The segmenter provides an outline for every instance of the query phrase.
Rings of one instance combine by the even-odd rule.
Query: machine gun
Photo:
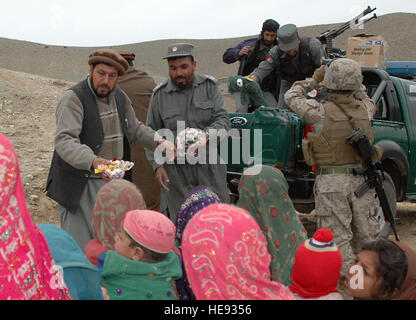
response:
[[[323,45],[325,45],[325,50],[327,54],[330,59],[336,58],[340,58],[345,57],[346,51],[338,48],[333,48],[332,44],[332,40],[351,27],[353,28],[360,26],[373,19],[378,17],[374,12],[372,17],[368,18],[363,21],[359,20],[375,10],[377,9],[375,8],[372,9],[369,5],[364,11],[354,18],[340,26],[338,29],[330,30],[323,32],[318,38]]]
[[[356,150],[364,162],[364,170],[355,170],[355,174],[364,174],[367,180],[355,190],[354,194],[359,198],[365,194],[370,188],[375,188],[383,213],[385,219],[390,225],[397,241],[400,241],[395,227],[395,220],[383,186],[383,182],[385,178],[381,163],[380,161],[374,161],[374,150],[368,138],[361,128],[355,128],[352,132],[346,139],[349,144]]]

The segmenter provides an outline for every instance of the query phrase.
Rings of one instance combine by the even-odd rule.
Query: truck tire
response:
[[[385,178],[383,185],[385,192],[391,208],[392,213],[394,218],[396,217],[397,203],[396,193],[395,186],[393,180],[390,175],[386,172],[384,172]],[[381,226],[381,230],[377,238],[377,239],[384,238],[388,238],[388,237],[392,231],[392,229],[389,223],[385,221],[382,210],[377,197],[375,199],[375,206],[376,216]]]
[[[401,148],[396,142],[389,140],[381,140],[375,144],[383,149],[383,153],[381,161],[385,173],[386,171],[390,176],[395,185],[397,201],[403,201],[405,197],[407,186],[409,182],[409,176],[410,168],[408,160],[406,155]]]

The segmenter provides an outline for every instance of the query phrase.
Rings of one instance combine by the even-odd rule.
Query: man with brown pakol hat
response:
[[[56,123],[55,148],[46,186],[47,195],[58,203],[58,209],[60,216],[61,227],[73,236],[82,249],[94,236],[91,226],[90,215],[98,190],[108,181],[93,172],[100,164],[109,165],[113,159],[124,160],[129,160],[129,145],[144,146],[153,150],[159,145],[163,143],[159,148],[168,152],[173,157],[176,150],[172,143],[166,141],[152,129],[141,122],[136,118],[129,98],[116,84],[119,76],[125,73],[128,67],[127,61],[118,53],[111,49],[99,49],[89,55],[89,76],[65,92],[58,104],[56,111]]]
[[[228,113],[224,108],[223,98],[215,78],[209,75],[196,73],[196,62],[193,55],[193,45],[188,43],[179,43],[168,46],[168,55],[163,58],[168,60],[169,78],[154,89],[147,117],[147,124],[155,130],[171,134],[171,139],[175,139],[180,132],[184,132],[186,128],[203,131],[204,141],[197,145],[198,159],[192,158],[192,152],[187,151],[186,156],[180,152],[182,147],[178,143],[178,156],[176,162],[159,162],[156,155],[151,150],[146,149],[147,158],[155,171],[156,180],[161,189],[160,212],[165,213],[174,221],[177,213],[186,195],[194,188],[201,185],[210,187],[218,196],[222,202],[229,203],[229,198],[226,177],[226,164],[218,160],[218,147],[215,143],[216,139],[209,134],[218,130],[227,131],[231,129]]]
[[[132,102],[132,106],[136,116],[141,122],[145,123],[149,106],[150,99],[153,91],[156,85],[152,77],[144,71],[138,69],[134,67],[135,53],[128,51],[122,50],[118,52],[125,58],[129,65],[127,70],[123,75],[119,77],[117,84],[129,97]],[[137,165],[132,168],[132,175],[133,181],[143,194],[147,208],[152,209],[159,209],[160,189],[155,182],[155,174],[151,166],[146,157],[144,148],[131,146],[131,160]]]

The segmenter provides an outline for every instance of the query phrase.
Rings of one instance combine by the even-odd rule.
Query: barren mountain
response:
[[[13,70],[76,82],[83,78],[88,71],[87,61],[89,53],[97,48],[52,46],[0,38],[0,67]],[[192,42],[195,46],[195,53],[198,64],[198,71],[212,75],[218,79],[225,78],[237,71],[238,63],[228,65],[222,62],[222,56],[227,48],[235,46],[239,42],[257,35],[248,35],[247,37],[223,39],[197,40],[183,39],[162,40],[111,47],[116,50],[123,49],[132,50],[136,55],[136,67],[145,70],[155,78],[156,83],[167,76],[167,68],[166,61],[161,58],[166,55],[168,45],[177,42]],[[388,60],[416,60],[416,14],[406,13],[395,13],[381,16],[366,23],[363,29],[353,30],[349,29],[334,40],[334,46],[346,50],[348,37],[361,33],[382,35],[390,46]],[[317,37],[324,31],[331,30],[343,24],[337,24],[321,25],[298,28],[300,36]]]
[[[0,132],[10,139],[18,154],[27,203],[35,223],[51,223],[59,225],[59,220],[56,203],[47,197],[44,192],[45,185],[53,150],[53,138],[55,130],[55,108],[63,92],[86,75],[88,71],[87,56],[94,48],[84,48],[49,46],[0,38]],[[390,43],[389,60],[416,60],[416,14],[390,14],[367,23],[365,33],[380,34]],[[237,64],[229,65],[222,63],[221,57],[225,49],[234,45],[244,38],[209,40],[177,40],[195,43],[199,71],[211,74],[221,80],[236,72]],[[163,40],[117,47],[115,49],[128,48],[136,53],[137,66],[149,72],[158,80],[166,75],[166,63],[160,59],[165,53],[168,44],[176,40]],[[416,250],[416,204],[405,202],[398,204],[398,215],[400,219],[397,228],[401,239]],[[321,32],[338,25],[315,26],[301,29],[299,34],[307,36],[317,35]],[[350,30],[338,38],[334,45],[345,49],[347,36],[363,32],[354,32]],[[313,214],[308,220],[313,221]]]

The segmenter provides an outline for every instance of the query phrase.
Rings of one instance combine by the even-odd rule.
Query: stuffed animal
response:
[[[251,79],[242,76],[234,75],[228,78],[227,84],[229,93],[241,92],[241,102],[243,105],[247,105],[251,104],[255,107],[264,106],[268,106],[268,104],[264,97],[261,89],[259,84],[255,81]]]

